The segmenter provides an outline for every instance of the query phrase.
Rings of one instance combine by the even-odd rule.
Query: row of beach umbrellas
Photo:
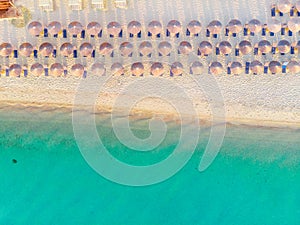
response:
[[[91,75],[104,76],[108,70],[110,75],[119,75],[130,74],[134,76],[141,76],[145,73],[149,73],[154,76],[170,75],[175,76],[179,76],[185,74],[189,74],[200,75],[205,73],[205,68],[200,61],[195,61],[186,69],[181,62],[175,62],[169,65],[159,62],[146,63],[138,62],[133,63],[126,66],[117,62],[112,64],[110,68],[108,68],[102,63],[94,63],[90,68],[86,68],[83,64],[78,63],[68,67],[60,63],[54,63],[49,66],[38,63],[32,64],[29,68],[26,66],[22,66],[18,64],[13,64],[6,68],[2,67],[2,74],[5,70],[5,76],[11,76],[16,77],[24,75],[24,76],[28,76],[28,72],[35,76],[42,76],[42,75],[58,77],[63,76],[67,76],[86,77],[88,71]],[[263,63],[257,60],[256,60],[243,64],[237,61],[230,62],[225,65],[224,63],[216,61],[212,62],[207,66],[208,70],[207,72],[214,75],[224,74],[236,74],[234,75],[245,73],[259,74],[268,73],[273,74],[290,72],[291,73],[300,73],[300,63],[292,59],[291,61],[282,63],[278,61],[267,62]]]
[[[195,52],[194,49],[195,49],[189,41],[181,41],[176,47],[171,43],[167,41],[155,42],[156,47],[149,41],[144,41],[138,44],[137,51],[140,56],[148,56],[155,52],[155,47],[160,56],[169,56],[175,47],[179,54],[188,55],[193,53],[206,56],[212,54],[219,54],[228,55],[234,52],[236,56],[240,54],[245,55],[253,53],[255,55],[259,53],[264,54],[270,53],[274,54],[278,53],[285,54],[289,53],[294,54],[294,49],[299,50],[300,46],[300,41],[293,43],[287,40],[282,40],[272,43],[267,40],[262,40],[252,44],[249,40],[244,40],[239,42],[235,47],[228,41],[222,41],[216,44],[209,41],[203,41],[198,44]],[[95,56],[95,50],[98,49],[98,53],[103,56],[108,55],[112,56],[114,50],[118,50],[122,56],[132,56],[135,50],[134,44],[128,41],[121,43],[118,47],[114,47],[110,42],[103,42],[97,47],[88,42],[84,42],[78,47],[69,42],[66,42],[57,47],[48,42],[44,42],[37,47],[27,42],[22,44],[17,48],[13,47],[13,45],[9,43],[4,43],[0,44],[0,56],[6,57],[11,56],[14,51],[16,59],[20,53],[23,57],[30,57],[33,55],[38,56],[38,54],[44,57],[56,56],[58,54],[66,57],[71,56],[77,59],[77,50],[84,57]],[[58,48],[59,52],[56,52]]]
[[[224,31],[225,35],[231,34],[235,35],[243,31],[246,36],[250,33],[255,34],[263,34],[267,32],[270,32],[274,34],[279,33],[282,29],[286,29],[292,32],[300,32],[300,18],[296,17],[290,19],[287,23],[283,23],[279,20],[274,18],[270,19],[267,23],[263,23],[257,19],[253,19],[244,24],[239,19],[233,19],[229,21],[229,23],[224,26],[219,20],[214,20],[210,22],[205,26],[197,20],[191,20],[184,28],[182,23],[177,20],[172,20],[168,22],[165,28],[167,36],[173,36],[178,35],[183,32],[188,36],[200,34],[201,31],[204,31],[206,35],[217,35]],[[103,30],[104,27],[99,23],[95,21],[88,23],[85,27],[80,21],[71,21],[65,28],[59,21],[53,21],[46,25],[44,25],[38,21],[31,21],[27,27],[29,33],[33,36],[39,36],[43,34],[46,36],[51,35],[56,36],[62,32],[66,38],[67,33],[76,37],[86,33],[91,36],[102,36],[103,32],[107,32],[108,36],[115,37],[122,36],[125,27],[130,37],[131,36],[136,36],[141,37],[142,31],[143,30],[150,36],[157,37],[164,33],[164,29],[162,23],[156,20],[154,20],[143,26],[139,21],[132,21],[127,24],[127,26],[122,25],[118,22],[114,21],[110,22],[105,26],[106,30]]]

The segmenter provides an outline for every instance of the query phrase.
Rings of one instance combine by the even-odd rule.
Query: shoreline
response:
[[[189,117],[192,115],[200,119],[205,126],[210,126],[213,104],[215,112],[223,117],[225,111],[227,124],[270,127],[286,127],[295,129],[300,128],[300,77],[289,74],[283,76],[279,75],[241,76],[215,76],[215,82],[207,81],[207,76],[204,74],[198,77],[207,87],[203,91],[191,76],[165,77],[160,78],[167,83],[155,86],[147,82],[146,78],[138,79],[132,76],[113,76],[100,86],[85,79],[77,79],[72,77],[62,78],[41,77],[37,78],[31,77],[24,79],[6,78],[0,79],[0,105],[18,108],[31,107],[65,110],[71,112],[75,99],[79,96],[79,104],[96,105],[96,113],[108,113],[116,109],[123,111],[130,109],[135,118],[148,118],[155,113],[159,115],[163,120],[176,122],[177,117],[175,107],[181,107],[182,113]],[[168,83],[173,87],[180,87],[181,91],[176,91],[167,84]],[[216,88],[221,94],[223,99],[219,98]],[[80,86],[85,88],[82,90],[78,90]],[[135,89],[130,91],[135,84]]]
[[[0,120],[3,113],[8,113],[12,116],[11,112],[20,113],[39,113],[39,117],[40,116],[57,112],[61,112],[67,115],[71,115],[74,105],[70,104],[44,103],[28,102],[4,101],[0,101]],[[234,118],[226,117],[225,120],[226,125],[231,126],[243,126],[259,128],[259,127],[266,128],[279,128],[296,129],[300,129],[300,122],[281,121],[263,120],[257,119]],[[172,122],[170,123],[180,124],[180,118],[178,114],[173,112],[167,111],[162,111],[156,112],[144,109],[134,109],[130,111],[129,118],[137,121],[150,119],[154,115],[158,117],[166,122]],[[110,116],[112,111],[112,107],[102,106],[97,105],[95,111],[95,115],[105,115],[108,117]],[[211,116],[205,115],[198,115],[199,123],[200,124],[208,127],[212,125],[212,120]],[[78,106],[75,108],[83,112],[94,113],[90,111],[91,107],[82,107]],[[113,112],[120,113],[122,109],[119,109]],[[183,115],[183,117],[187,117],[192,118],[188,115]],[[219,125],[216,122],[215,125]]]

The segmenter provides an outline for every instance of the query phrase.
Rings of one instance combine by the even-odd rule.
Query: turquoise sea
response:
[[[143,187],[131,187],[114,183],[102,177],[89,167],[81,155],[74,138],[71,114],[61,111],[24,108],[13,111],[7,108],[2,108],[0,114],[0,225],[82,224],[86,225],[101,224],[148,224],[197,224],[212,225],[221,224],[248,225],[300,224],[300,130],[288,129],[236,126],[229,126],[220,152],[211,166],[203,172],[199,172],[197,168],[207,142],[209,129],[203,129],[196,151],[192,158],[180,172],[162,183]],[[100,114],[97,127],[100,136],[112,155],[123,161],[137,165],[151,164],[164,158],[171,153],[176,144],[177,128],[173,126],[162,145],[150,153],[134,153],[118,142],[108,122],[103,121]],[[142,137],[150,134],[143,127],[135,126],[135,132]]]

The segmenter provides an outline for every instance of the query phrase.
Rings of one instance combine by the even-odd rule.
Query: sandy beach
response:
[[[263,64],[275,59],[282,63],[298,59],[298,53],[293,55],[288,54],[284,55],[277,54],[237,56],[232,55],[226,56],[213,55],[206,57],[198,57],[195,53],[200,40],[209,40],[215,45],[218,41],[228,39],[234,47],[240,40],[246,39],[254,43],[266,38],[274,43],[283,37],[292,43],[297,40],[299,33],[292,36],[251,36],[243,37],[242,32],[236,37],[226,37],[223,32],[217,40],[206,36],[204,30],[197,38],[187,37],[176,39],[165,37],[161,39],[170,41],[174,45],[187,38],[194,47],[194,55],[187,57],[177,54],[177,49],[173,48],[170,58],[153,57],[148,61],[157,61],[169,64],[175,61],[180,61],[184,65],[186,73],[181,76],[170,77],[168,73],[164,74],[161,79],[180,88],[180,92],[169,89],[167,84],[161,88],[163,95],[156,97],[151,96],[152,89],[154,96],[158,89],[142,81],[152,76],[146,72],[143,79],[132,76],[127,73],[123,76],[113,76],[99,86],[89,83],[84,79],[76,78],[70,74],[65,77],[36,77],[29,73],[28,77],[13,78],[5,76],[5,69],[1,67],[0,90],[0,105],[4,106],[21,107],[65,108],[70,111],[74,106],[74,100],[80,84],[84,87],[83,97],[91,104],[95,94],[99,93],[95,106],[97,112],[109,112],[114,110],[125,111],[130,108],[132,114],[144,117],[154,114],[159,114],[169,119],[178,118],[178,113],[172,105],[185,106],[188,100],[192,103],[183,110],[185,116],[195,116],[204,121],[218,120],[218,114],[226,117],[225,122],[236,124],[242,124],[264,126],[277,126],[300,127],[300,74],[279,73],[275,74],[252,74],[228,75],[225,71],[219,75],[209,74],[207,67],[210,61],[219,61],[225,66],[231,61],[240,61],[244,65],[246,61],[260,60]],[[254,18],[258,19],[265,23],[270,19],[270,11],[273,1],[265,0],[259,2],[255,1],[249,6],[248,1],[233,1],[229,0],[201,1],[192,0],[187,6],[184,1],[177,0],[172,2],[172,7],[160,0],[148,1],[133,1],[126,10],[114,8],[112,4],[108,5],[108,11],[102,12],[91,9],[87,2],[84,3],[84,11],[70,11],[66,1],[61,1],[60,5],[50,12],[39,11],[38,0],[33,1],[16,1],[17,6],[23,5],[31,13],[30,17],[31,21],[37,20],[44,24],[59,20],[64,28],[72,21],[77,20],[84,25],[91,21],[100,21],[103,28],[103,37],[94,39],[90,38],[85,39],[73,38],[70,34],[67,38],[39,37],[34,37],[28,33],[26,27],[17,27],[9,21],[1,21],[0,26],[2,33],[1,42],[8,42],[17,47],[24,42],[29,42],[37,46],[46,41],[58,47],[65,42],[69,42],[78,47],[85,41],[91,42],[94,46],[98,46],[104,41],[114,42],[115,57],[101,57],[97,60],[105,63],[105,67],[109,69],[113,62],[121,61],[125,65],[129,65],[133,62],[145,60],[135,56],[130,59],[123,59],[119,54],[118,45],[124,41],[133,40],[134,48],[144,39],[131,39],[126,36],[119,38],[110,38],[107,32],[107,24],[111,21],[120,21],[125,34],[127,30],[127,22],[138,19],[142,25],[142,37],[148,38],[146,28],[149,21],[156,19],[166,25],[170,19],[177,19],[185,26],[191,19],[197,19],[205,26],[214,19],[220,20],[224,26],[233,18],[239,19],[243,24]],[[93,62],[94,58],[82,58],[64,57],[58,54],[57,57],[27,57],[12,58],[1,57],[0,62],[3,67],[16,63],[29,68],[33,63],[38,62],[48,66],[56,62],[62,63],[69,70],[74,63],[82,63],[88,70]],[[203,63],[204,71],[201,75],[193,76],[186,71],[190,61],[196,59]],[[143,95],[147,90],[148,96],[134,105],[131,100],[138,96]],[[135,91],[126,91],[133,84],[139,85],[139,81],[141,85]],[[283,24],[290,19],[288,15],[279,18]],[[116,105],[118,99],[123,100]],[[153,42],[154,47],[158,44]]]
[[[154,98],[150,96],[133,105],[128,105],[124,104],[115,106],[115,101],[119,98],[128,99],[128,104],[133,96],[130,94],[139,95],[139,92],[126,94],[126,88],[130,87],[129,85],[143,79],[130,76],[113,76],[104,83],[103,87],[89,87],[84,85],[89,85],[85,79],[81,79],[69,77],[65,78],[41,77],[14,78],[4,77],[0,79],[0,101],[1,105],[8,105],[16,107],[26,107],[30,106],[39,107],[64,108],[69,111],[73,108],[81,107],[74,104],[74,100],[79,84],[83,85],[88,89],[94,90],[96,88],[98,95],[95,105],[96,112],[110,112],[113,110],[126,110],[126,108],[131,108],[131,114],[143,117],[153,114],[163,115],[167,118],[174,118],[178,117],[178,111],[170,104],[185,104],[182,93],[171,93],[172,98],[164,99],[164,95],[159,98]],[[231,76],[216,76],[216,81],[224,100],[224,109],[226,113],[226,122],[236,124],[242,124],[264,126],[277,126],[300,127],[300,76],[296,75],[287,74],[285,75],[263,75],[255,76],[251,75]],[[184,76],[180,77],[168,77],[160,78],[168,80],[173,84],[179,85],[193,103],[194,109],[201,120],[208,121],[212,121],[212,113],[211,108],[213,99],[207,99],[207,93],[204,93],[191,76]],[[195,116],[194,112],[188,113],[184,116]],[[212,90],[206,89],[210,92],[214,92],[215,85],[212,85]],[[87,93],[86,98],[87,98],[95,93]],[[154,88],[145,86],[144,88],[149,89]],[[93,109],[86,105],[85,108]]]

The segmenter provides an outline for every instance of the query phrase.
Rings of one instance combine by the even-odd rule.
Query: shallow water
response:
[[[88,166],[81,155],[74,138],[70,114],[50,111],[41,113],[27,109],[15,112],[0,111],[0,197],[0,224],[157,224],[300,224],[300,130],[258,128],[237,126],[230,126],[227,130],[226,135],[221,151],[211,166],[205,171],[200,173],[197,168],[207,142],[208,130],[204,129],[195,153],[190,161],[178,174],[159,184],[143,187],[132,187],[120,185],[104,179]],[[171,153],[175,145],[178,132],[175,126],[170,130],[163,144],[151,153],[134,153],[118,142],[109,125],[99,119],[97,129],[104,143],[113,155],[123,161],[138,165],[150,164],[161,160]],[[148,131],[142,129],[139,135],[146,136]],[[12,163],[15,158],[18,163]]]

